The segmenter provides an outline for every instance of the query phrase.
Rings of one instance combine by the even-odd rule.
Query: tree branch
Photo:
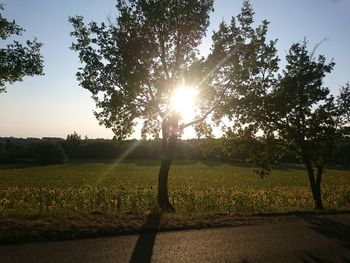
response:
[[[158,100],[156,98],[153,92],[150,84],[148,82],[147,87],[151,97],[152,101],[154,101],[154,102],[156,109],[156,110],[159,114],[161,118],[164,118],[165,114],[162,112],[159,106]]]
[[[160,57],[163,68],[165,73],[168,80],[170,79],[170,76],[167,64],[165,58],[166,57],[165,50],[164,41],[163,36],[161,32],[158,32],[159,36],[160,46],[161,52]]]
[[[215,105],[209,110],[200,118],[192,121],[186,124],[182,125],[181,126],[182,130],[183,129],[197,123],[202,121],[206,119],[210,113],[211,113],[219,106],[222,97],[220,97]],[[223,96],[228,89],[228,85],[230,84],[231,80],[227,80],[229,81],[224,85],[225,87],[221,94]],[[210,74],[213,74],[214,72],[215,71],[211,71]]]
[[[197,123],[202,121],[206,119],[210,113],[212,113],[216,108],[219,104],[219,100],[218,103],[209,110],[200,118],[192,121],[186,124],[181,125],[182,130],[183,129]]]

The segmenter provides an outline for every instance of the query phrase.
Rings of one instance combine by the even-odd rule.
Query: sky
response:
[[[93,138],[112,138],[114,133],[100,125],[93,114],[95,105],[88,91],[79,86],[75,75],[80,64],[76,53],[69,49],[73,39],[70,35],[72,27],[68,22],[68,16],[82,15],[87,22],[92,21],[101,22],[116,16],[115,0],[30,0],[0,0],[4,5],[3,17],[13,20],[27,30],[19,40],[24,40],[36,38],[43,43],[42,53],[44,60],[44,76],[25,77],[23,81],[7,86],[7,93],[0,93],[0,137],[59,137],[64,138],[75,131],[79,134]],[[278,39],[277,45],[278,53],[283,65],[284,58],[291,44],[307,38],[310,50],[323,39],[327,39],[316,51],[320,54],[324,54],[328,60],[334,59],[336,65],[334,71],[326,78],[325,83],[331,90],[332,94],[336,94],[340,87],[350,80],[350,0],[251,0],[255,13],[255,22],[258,23],[264,19],[270,21],[268,33],[269,39]],[[208,33],[200,48],[201,54],[205,56],[210,51],[212,31],[217,29],[220,22],[225,21],[229,22],[232,16],[236,16],[240,11],[242,0],[214,0],[215,11],[211,14],[211,23],[208,29]],[[137,127],[132,137],[139,138],[141,133]],[[185,138],[190,138],[193,134],[190,130],[185,134]]]

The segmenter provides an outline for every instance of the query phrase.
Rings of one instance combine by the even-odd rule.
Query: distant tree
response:
[[[341,165],[344,167],[349,167],[350,165],[350,136],[342,136],[344,137],[338,139],[334,148],[331,163],[337,165]]]
[[[83,149],[83,154],[84,158],[93,159],[109,159],[116,158],[117,156],[117,149],[114,142],[113,141],[109,142],[105,141],[106,142],[100,141],[91,141],[85,145]]]
[[[63,149],[60,144],[47,141],[42,141],[35,146],[35,149],[36,161],[41,164],[62,164],[67,162],[67,157]]]
[[[67,135],[67,137],[64,143],[64,149],[69,158],[77,158],[81,157],[82,153],[82,146],[83,142],[81,136],[75,132],[72,134]]]
[[[13,35],[21,36],[24,29],[17,25],[14,20],[10,21],[3,17],[2,12],[4,9],[0,3],[0,37],[4,43],[2,43],[0,50],[0,92],[6,92],[5,84],[8,83],[12,84],[17,81],[21,81],[24,76],[43,75],[43,62],[40,50],[42,44],[36,41],[36,38],[32,41],[27,40],[25,45],[23,45],[19,42],[14,40],[12,43],[6,45],[6,40]]]
[[[6,158],[6,152],[5,143],[0,142],[0,163],[5,162]]]
[[[199,57],[198,48],[209,24],[209,14],[213,9],[213,0],[187,0],[183,1],[173,0],[128,0],[117,0],[117,6],[119,13],[116,22],[110,21],[109,25],[92,22],[86,26],[81,16],[69,18],[74,28],[72,34],[76,39],[71,48],[79,53],[79,58],[84,65],[76,75],[81,86],[92,93],[99,111],[95,113],[100,123],[113,130],[116,138],[121,139],[131,134],[132,128],[138,119],[143,119],[143,133],[153,134],[156,138],[160,132],[162,136],[161,157],[161,164],[158,176],[158,203],[162,210],[175,211],[168,198],[168,174],[172,161],[177,140],[184,128],[194,125],[198,134],[210,136],[212,123],[217,124],[221,119],[227,96],[233,91],[232,86],[241,86],[243,82],[253,79],[261,70],[268,74],[271,63],[268,53],[275,52],[274,43],[265,44],[267,25],[266,21],[256,29],[252,28],[253,12],[248,0],[244,2],[241,14],[228,25],[223,22],[213,37],[213,50],[207,58]],[[180,85],[189,85],[198,89],[198,100],[197,117],[186,124],[176,109],[172,109],[169,103],[174,92]]]
[[[326,63],[325,57],[321,55],[316,59],[313,52],[309,53],[307,49],[307,44],[305,40],[303,43],[297,43],[292,45],[286,58],[287,62],[286,68],[275,84],[265,93],[250,93],[245,98],[246,102],[245,106],[241,104],[239,114],[244,117],[239,119],[245,124],[245,129],[252,137],[256,137],[257,131],[261,130],[265,134],[260,138],[264,141],[274,138],[279,139],[282,143],[296,154],[301,161],[305,164],[315,207],[317,209],[323,209],[321,194],[321,184],[324,166],[331,156],[332,151],[337,140],[349,129],[350,117],[350,88],[348,83],[341,89],[338,97],[334,98],[330,93],[329,89],[323,85],[323,80],[327,73],[331,72],[334,66],[334,62]],[[268,164],[277,160],[282,155],[276,154],[272,155],[268,153],[276,153],[273,147],[268,147],[255,152],[259,155],[260,164],[256,163],[264,170],[268,169]],[[261,105],[258,112],[253,105]]]
[[[5,163],[18,162],[19,160],[24,158],[26,154],[26,145],[22,144],[15,140],[11,139],[6,139],[6,140],[2,147],[0,145],[0,160]]]

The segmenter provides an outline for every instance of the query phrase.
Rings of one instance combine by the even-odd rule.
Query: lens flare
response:
[[[174,91],[171,97],[170,104],[171,111],[172,110],[178,112],[181,116],[182,119],[189,120],[193,119],[195,116],[195,112],[196,100],[198,95],[198,91],[195,89],[190,87],[182,86],[181,86],[174,90]]]

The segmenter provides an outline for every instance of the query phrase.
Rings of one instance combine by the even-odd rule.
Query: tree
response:
[[[66,139],[63,145],[64,146],[64,150],[68,157],[73,159],[82,157],[82,146],[83,142],[81,136],[79,135],[74,131],[74,133],[72,134],[68,134]]]
[[[206,58],[200,57],[197,50],[209,24],[209,14],[213,9],[213,0],[187,0],[183,1],[173,0],[117,0],[117,7],[119,14],[115,22],[110,21],[109,25],[92,22],[86,25],[80,15],[69,19],[75,30],[71,33],[76,39],[71,48],[79,53],[79,57],[84,66],[76,74],[81,86],[91,92],[99,110],[95,114],[101,124],[112,129],[117,139],[122,139],[130,135],[137,120],[143,119],[143,133],[153,134],[156,138],[160,132],[162,136],[161,155],[161,164],[158,176],[158,204],[164,210],[175,211],[168,198],[168,175],[178,138],[186,127],[194,125],[198,134],[210,134],[211,124],[220,122],[227,95],[233,91],[230,84],[239,85],[252,78],[259,72],[272,64],[265,58],[267,46],[273,50],[274,43],[265,44],[265,37],[268,23],[265,21],[255,30],[251,27],[253,12],[249,2],[245,0],[241,13],[237,18],[239,27],[233,18],[230,27],[223,23],[213,37],[213,46],[211,54]],[[193,121],[185,122],[178,109],[171,106],[172,97],[177,88],[184,85],[193,87],[198,92],[196,115]],[[256,63],[256,56],[260,56],[260,62]],[[234,74],[227,69],[235,69]]]
[[[43,75],[43,62],[42,57],[40,54],[40,49],[42,45],[34,39],[33,41],[26,40],[26,45],[22,45],[19,41],[14,40],[11,44],[7,44],[4,48],[0,48],[0,92],[6,92],[5,84],[8,83],[12,84],[17,81],[21,81],[25,75],[26,76]],[[21,36],[24,31],[24,29],[17,25],[14,20],[10,21],[3,17],[1,13],[0,14],[0,37],[4,42],[13,35]],[[4,10],[2,5],[0,5],[0,11]]]
[[[257,113],[253,107],[248,106],[243,109],[244,115],[249,115],[250,123],[245,123],[250,127],[254,127],[250,135],[254,136],[258,128],[264,132],[264,139],[275,137],[283,142],[283,146],[292,150],[305,165],[313,198],[315,209],[323,209],[321,194],[321,184],[324,166],[331,156],[332,151],[336,142],[348,128],[350,117],[350,89],[348,83],[341,89],[338,98],[331,95],[329,89],[323,85],[323,80],[326,75],[331,72],[335,64],[334,61],[327,63],[325,57],[321,55],[316,59],[314,55],[315,50],[310,54],[307,49],[307,44],[305,40],[303,43],[297,43],[292,45],[286,58],[287,64],[282,74],[268,92],[260,96],[253,94],[250,99],[262,106]],[[271,160],[277,160],[281,156],[275,155]],[[269,152],[264,148],[262,152]]]
[[[43,141],[39,143],[38,143],[35,148],[36,157],[36,161],[41,164],[61,164],[66,163],[68,158],[67,157],[63,149],[60,144],[56,143],[53,143],[49,141]]]
[[[222,23],[218,31],[213,34],[213,48],[208,60],[211,65],[216,65],[217,69],[215,73],[212,77],[213,89],[218,90],[217,93],[223,92],[224,96],[218,96],[225,99],[220,101],[214,112],[216,119],[220,120],[222,116],[227,116],[233,125],[232,129],[226,127],[226,139],[237,142],[237,147],[240,148],[233,151],[226,144],[227,140],[223,140],[222,147],[227,155],[234,155],[234,151],[241,150],[247,153],[251,152],[256,154],[250,154],[250,162],[265,168],[255,170],[262,176],[266,174],[269,170],[268,165],[273,156],[259,149],[264,149],[268,150],[273,141],[268,135],[266,138],[270,143],[264,142],[254,137],[258,130],[261,123],[256,122],[257,117],[264,108],[264,102],[262,98],[268,94],[271,87],[275,85],[279,59],[277,55],[276,40],[267,41],[266,37],[269,21],[263,20],[260,26],[253,28],[254,18],[254,12],[249,2],[244,0],[241,12],[237,17],[232,19],[230,24]]]

